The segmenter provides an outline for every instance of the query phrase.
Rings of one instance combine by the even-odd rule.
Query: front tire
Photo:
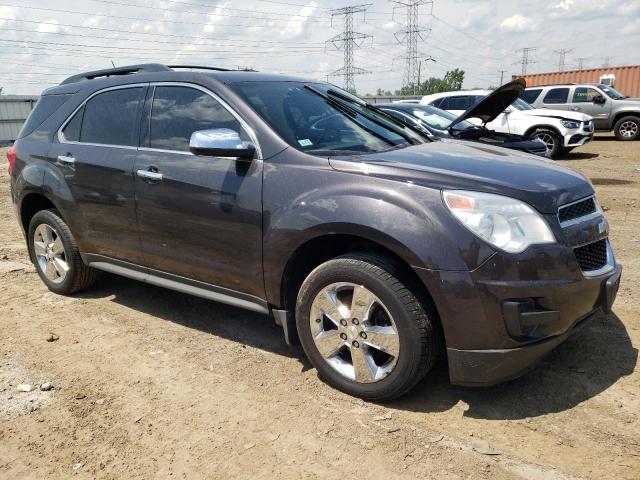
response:
[[[76,243],[67,225],[55,209],[38,211],[31,220],[28,231],[28,246],[30,257],[40,277],[47,287],[55,293],[66,295],[71,294],[89,287],[94,283],[96,276],[96,271],[83,263]]]
[[[425,311],[425,307],[383,257],[362,254],[344,256],[325,262],[311,272],[299,290],[296,307],[296,320],[298,332],[304,351],[322,379],[331,386],[351,395],[369,400],[380,401],[396,398],[410,390],[434,365],[438,351],[437,331],[434,324],[436,312]]]
[[[556,159],[560,152],[562,147],[562,139],[559,134],[552,130],[544,128],[539,129],[535,130],[532,136],[541,140],[546,145],[547,149],[545,156],[551,159]]]
[[[626,116],[617,121],[614,127],[614,133],[617,139],[617,140],[628,141],[635,140],[640,138],[640,118],[632,116]]]

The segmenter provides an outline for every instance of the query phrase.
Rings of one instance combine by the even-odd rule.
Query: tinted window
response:
[[[34,108],[28,117],[17,138],[21,138],[30,134],[47,119],[71,97],[71,95],[48,95],[40,97]]]
[[[592,103],[595,97],[601,94],[596,90],[592,88],[586,87],[576,87],[573,97],[573,103]]]
[[[196,131],[201,130],[225,128],[234,130],[242,134],[243,130],[238,120],[216,100],[206,93],[192,88],[172,86],[156,87],[154,94],[150,126],[150,147],[153,148],[182,151],[189,151],[189,143],[191,135]]]
[[[562,104],[567,102],[569,92],[569,88],[553,88],[548,91],[544,98],[543,102],[546,104]]]
[[[460,110],[464,111],[468,109],[468,108],[475,103],[471,97],[467,96],[453,96],[449,98],[447,105],[447,110]]]
[[[528,89],[524,91],[520,97],[521,99],[530,104],[534,104],[533,103],[539,96],[542,91],[542,89],[532,89],[530,90]]]
[[[84,111],[84,105],[73,117],[67,124],[63,130],[64,138],[68,141],[78,142],[80,138],[80,133]]]
[[[443,108],[441,105],[445,99],[443,98],[439,98],[430,103],[430,105],[432,105],[436,107]]]
[[[137,114],[142,92],[142,87],[109,90],[93,97],[85,104],[80,136],[80,141],[84,143],[92,143],[112,145],[138,146]]]

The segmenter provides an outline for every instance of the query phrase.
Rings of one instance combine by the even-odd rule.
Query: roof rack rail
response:
[[[141,64],[91,71],[71,76],[64,80],[60,85],[78,82],[84,80],[89,80],[101,77],[107,77],[119,75],[125,75],[138,73],[157,72],[169,71],[172,69],[165,65],[154,63],[148,64]]]
[[[230,71],[230,69],[219,67],[204,66],[198,65],[168,65],[169,68],[174,69],[196,69],[203,70],[224,71]]]

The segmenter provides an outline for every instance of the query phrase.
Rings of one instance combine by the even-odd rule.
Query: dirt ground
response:
[[[600,315],[523,378],[488,389],[450,387],[443,362],[409,395],[388,404],[367,403],[330,389],[321,382],[300,351],[286,347],[280,329],[267,317],[105,274],[93,290],[71,297],[55,296],[44,287],[30,264],[10,200],[6,158],[0,150],[0,479],[89,478],[344,478],[355,474],[361,478],[507,479],[640,478],[640,372],[637,367],[640,321],[640,142],[619,143],[610,135],[599,135],[592,143],[573,152],[560,162],[590,176],[610,221],[612,242],[619,262],[624,265],[623,281],[613,315]],[[52,391],[19,392],[18,384],[54,383]],[[46,341],[51,332],[59,336],[57,342]]]

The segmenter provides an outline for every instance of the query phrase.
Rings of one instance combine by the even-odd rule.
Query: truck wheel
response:
[[[554,159],[558,156],[562,147],[562,139],[555,131],[547,129],[540,128],[540,129],[535,130],[532,136],[541,140],[546,146],[547,150],[545,155],[549,158]]]
[[[614,127],[614,132],[617,139],[626,141],[639,139],[640,135],[640,120],[638,117],[630,116],[626,116],[617,121]]]
[[[70,294],[86,288],[95,282],[96,271],[84,264],[75,241],[68,227],[55,209],[38,211],[33,217],[30,223],[28,233],[28,246],[30,257],[41,279],[51,291],[60,294]]]
[[[329,385],[351,395],[365,399],[379,401],[392,399],[409,391],[431,368],[436,360],[438,349],[437,332],[434,326],[435,312],[427,312],[423,305],[386,263],[384,258],[365,254],[354,254],[335,258],[320,265],[309,274],[299,291],[296,306],[296,322],[301,343],[307,356],[320,375]]]

